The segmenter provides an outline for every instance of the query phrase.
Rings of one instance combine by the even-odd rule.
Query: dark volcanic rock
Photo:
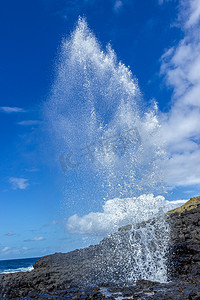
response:
[[[184,275],[188,277],[196,275],[200,275],[200,197],[190,199],[184,206],[169,212],[168,216],[171,228],[171,236],[170,259],[170,271],[172,278]],[[190,205],[191,201],[193,203]],[[193,204],[195,201],[195,205]]]
[[[200,197],[194,201],[183,207],[179,211],[175,210],[168,213],[167,218],[171,227],[171,240],[169,252],[169,267],[170,281],[167,283],[161,283],[144,280],[140,280],[133,286],[126,282],[126,269],[122,269],[128,265],[128,261],[129,257],[123,257],[119,264],[119,257],[123,251],[128,245],[130,226],[126,226],[110,237],[104,239],[97,245],[63,254],[64,253],[58,253],[40,258],[34,265],[34,270],[30,272],[0,275],[0,299],[115,299],[119,296],[124,299],[200,299],[200,235],[199,231],[200,221]],[[145,226],[145,222],[137,226],[138,228]],[[151,224],[152,220],[146,223]]]

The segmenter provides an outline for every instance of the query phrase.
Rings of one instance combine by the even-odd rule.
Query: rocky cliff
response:
[[[168,212],[168,219],[170,224],[171,230],[171,234],[170,257],[169,261],[170,265],[170,272],[172,277],[176,277],[182,275],[189,277],[196,275],[200,275],[200,197],[192,198],[182,206],[178,208]]]
[[[163,241],[163,231],[158,220],[150,220],[149,222],[138,224],[136,230],[132,232],[132,228],[130,225],[120,228],[119,232],[114,234],[110,237],[104,239],[97,245],[67,253],[58,253],[40,258],[35,264],[33,271],[25,273],[19,273],[4,275],[0,275],[0,299],[110,299],[114,299],[119,296],[123,299],[127,299],[127,297],[134,297],[138,299],[200,299],[200,233],[199,229],[200,221],[200,197],[190,199],[185,205],[168,213],[165,218],[171,229],[170,241],[168,251],[168,274],[170,282],[166,283],[153,282],[142,279],[143,273],[136,284],[127,279],[127,268],[134,268],[134,263],[135,255],[123,255],[123,253],[134,253],[135,249],[130,248],[130,230],[137,240],[137,229],[142,231],[145,226],[156,228],[157,242],[159,248],[159,238]],[[150,243],[150,247],[156,251],[150,252],[157,254],[154,243]],[[127,252],[123,250],[127,248]],[[144,274],[146,270],[144,267]]]

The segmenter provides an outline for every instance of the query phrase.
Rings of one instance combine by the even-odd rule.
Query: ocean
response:
[[[36,258],[30,258],[20,259],[4,260],[0,260],[0,274],[5,274],[19,272],[25,272],[33,270],[33,264],[40,258],[38,257]]]

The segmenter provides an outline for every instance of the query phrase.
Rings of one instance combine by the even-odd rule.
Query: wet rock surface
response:
[[[139,299],[143,300],[148,299],[186,299],[193,299],[197,300],[200,299],[200,278],[198,279],[186,281],[181,279],[167,283],[161,283],[142,280],[141,281],[137,281],[135,285],[125,286],[114,285],[98,286],[92,286],[90,287],[65,283],[65,288],[63,289],[58,283],[52,287],[52,284],[41,285],[40,280],[33,280],[31,285],[29,281],[21,279],[19,284],[19,282],[15,276],[11,279],[16,281],[16,283],[6,290],[4,296],[2,295],[0,299],[71,299],[125,299],[123,300],[132,299]],[[20,292],[18,288],[20,284]],[[35,283],[37,286],[33,287]]]
[[[166,216],[171,228],[171,238],[169,250],[168,267],[169,279],[169,283],[161,283],[144,280],[139,280],[134,284],[126,281],[125,271],[122,266],[117,264],[121,249],[127,246],[128,230],[121,230],[110,238],[106,238],[97,245],[67,253],[58,253],[40,258],[35,264],[33,271],[24,273],[4,274],[0,275],[0,299],[192,299],[199,300],[200,298],[200,196],[196,204],[190,209],[185,209],[181,211],[172,211]],[[116,243],[119,243],[119,235],[121,244],[117,246],[119,252],[114,252],[116,248]],[[124,265],[128,264],[127,257],[123,257]]]

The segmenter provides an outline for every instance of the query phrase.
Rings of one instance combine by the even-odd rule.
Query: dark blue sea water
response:
[[[39,257],[37,258],[32,258],[20,259],[4,260],[0,260],[0,273],[8,273],[23,272],[30,271],[33,269],[33,265]]]

